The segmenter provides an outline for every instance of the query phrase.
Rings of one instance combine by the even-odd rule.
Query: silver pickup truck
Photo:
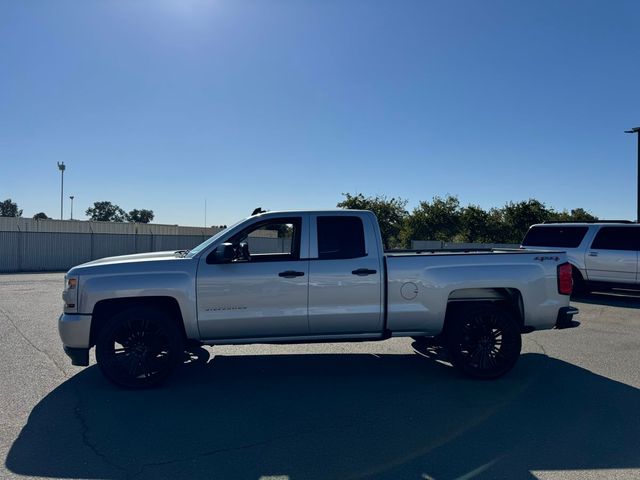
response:
[[[337,210],[333,211],[290,211],[255,214],[224,230],[192,250],[130,255],[100,259],[72,268],[65,277],[64,312],[58,323],[63,346],[75,366],[89,364],[89,349],[95,346],[97,363],[107,379],[127,388],[142,388],[160,384],[183,359],[186,346],[196,344],[296,343],[383,340],[393,337],[412,337],[419,341],[428,339],[445,347],[454,366],[473,378],[496,378],[511,370],[521,351],[521,334],[536,330],[573,326],[572,316],[578,312],[568,304],[572,286],[571,267],[562,251],[489,250],[485,251],[384,251],[377,219],[370,211]]]

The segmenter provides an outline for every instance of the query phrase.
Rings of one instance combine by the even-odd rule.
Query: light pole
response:
[[[61,207],[60,214],[60,218],[62,221],[63,217],[63,194],[64,176],[65,166],[64,162],[57,162],[58,168],[61,172],[61,190],[60,209]]]
[[[73,204],[74,196],[72,195],[70,196],[69,196],[71,203],[71,218],[69,219],[73,220]]]
[[[637,156],[637,205],[636,222],[640,223],[640,127],[636,127],[624,132],[627,133],[637,134],[638,139]]]

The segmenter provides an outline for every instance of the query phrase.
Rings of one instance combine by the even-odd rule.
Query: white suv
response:
[[[599,222],[548,222],[531,226],[524,238],[521,247],[528,249],[547,248],[551,247],[561,249],[567,252],[568,258],[573,267],[574,289],[576,293],[587,292],[597,288],[609,288],[614,287],[640,289],[639,259],[640,255],[640,224],[627,221],[601,221]]]

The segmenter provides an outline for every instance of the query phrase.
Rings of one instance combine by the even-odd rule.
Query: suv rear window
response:
[[[530,228],[522,242],[523,246],[557,247],[563,248],[575,248],[579,246],[589,228],[585,226],[535,226]]]
[[[640,249],[640,228],[634,227],[603,227],[597,233],[591,246],[591,249],[624,250],[634,251]]]
[[[366,256],[363,224],[360,218],[348,216],[322,216],[317,218],[318,252],[319,259],[344,259],[361,257]]]

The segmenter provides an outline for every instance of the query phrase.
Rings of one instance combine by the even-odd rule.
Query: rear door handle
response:
[[[598,256],[598,253],[596,252],[589,252],[588,255],[594,257]]]
[[[278,276],[286,278],[293,278],[297,277],[304,276],[304,272],[289,270],[290,271],[279,272]]]
[[[364,276],[376,274],[377,272],[378,271],[364,268],[360,268],[360,269],[353,270],[352,273],[353,275]]]

